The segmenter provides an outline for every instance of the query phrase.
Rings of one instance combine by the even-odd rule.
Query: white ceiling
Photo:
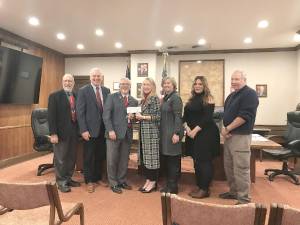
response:
[[[192,50],[191,46],[196,44],[202,36],[209,42],[204,49],[209,50],[234,49],[293,47],[299,44],[293,41],[293,37],[296,31],[300,29],[300,0],[0,0],[0,27],[38,43],[66,54],[120,53],[132,50],[149,50],[158,49],[154,46],[155,40],[161,40],[165,46],[179,46],[178,50]],[[37,27],[29,26],[27,20],[31,15],[39,18],[41,24]],[[270,26],[266,29],[257,29],[257,22],[263,19],[269,20]],[[176,34],[173,29],[176,24],[184,25],[184,31]],[[60,41],[56,39],[56,32],[63,32],[66,36],[66,40]],[[104,36],[98,37],[94,34],[95,28],[103,28]],[[250,35],[253,39],[253,43],[249,45],[243,44],[243,39]],[[113,44],[119,40],[123,45],[123,49],[116,49]],[[85,44],[85,49],[81,51],[75,48],[78,43]]]

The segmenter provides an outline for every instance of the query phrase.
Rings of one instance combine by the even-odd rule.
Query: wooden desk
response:
[[[275,142],[265,138],[258,134],[253,134],[252,137],[251,147],[250,168],[250,172],[251,182],[255,183],[256,173],[256,157],[260,152],[263,149],[275,149],[282,148],[282,146]],[[225,172],[224,169],[223,148],[223,141],[221,138],[221,153],[220,157],[216,158],[213,163],[214,163],[214,179],[217,180],[226,180]]]

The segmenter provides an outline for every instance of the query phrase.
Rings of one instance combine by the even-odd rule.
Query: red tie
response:
[[[125,95],[123,99],[124,103],[124,105],[127,109],[128,105],[128,97],[126,96]]]
[[[76,122],[76,118],[75,103],[75,99],[73,95],[71,94],[69,97],[70,106],[71,110],[71,117],[73,122]]]
[[[98,106],[101,112],[103,112],[103,107],[101,98],[99,90],[99,88],[97,85],[96,90],[96,98]]]

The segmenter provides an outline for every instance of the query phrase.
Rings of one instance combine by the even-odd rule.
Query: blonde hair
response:
[[[147,95],[145,97],[144,91],[142,91],[142,102],[145,104],[146,103],[148,98],[152,96],[157,96],[156,91],[156,86],[155,82],[152,78],[148,77],[142,82],[145,83],[143,82],[148,81],[150,83],[151,87],[151,92]]]
[[[163,78],[161,86],[163,87],[163,84],[168,80],[172,83],[174,90],[177,90],[177,83],[174,77],[166,76],[168,77]]]

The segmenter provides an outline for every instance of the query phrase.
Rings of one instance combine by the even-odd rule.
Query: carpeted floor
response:
[[[85,209],[85,217],[86,225],[162,225],[160,198],[159,191],[148,194],[142,194],[136,190],[143,184],[144,180],[137,172],[136,155],[132,154],[130,157],[130,166],[128,179],[130,184],[134,186],[134,190],[126,191],[121,195],[113,193],[109,188],[101,186],[97,187],[95,192],[91,194],[86,192],[86,188],[84,184],[78,188],[73,188],[71,193],[64,194],[60,193],[61,200],[67,202],[83,202]],[[257,161],[257,176],[256,183],[251,185],[252,202],[264,203],[268,208],[270,203],[283,203],[300,208],[300,186],[295,185],[285,177],[277,177],[274,182],[269,182],[263,174],[264,168],[280,168],[282,163],[266,160],[262,162]],[[37,166],[42,163],[52,162],[52,154],[44,156],[9,167],[0,170],[0,180],[16,182],[36,182],[55,179],[53,170],[49,170],[45,175],[38,177],[36,175]],[[183,173],[180,182],[180,196],[190,198],[187,193],[194,188],[193,172],[191,159],[185,158],[182,163],[182,169]],[[200,201],[221,204],[235,204],[234,200],[224,200],[217,198],[218,194],[227,191],[227,187],[226,182],[218,181],[214,181],[211,188],[211,197]],[[75,225],[79,224],[79,220],[76,216],[69,222],[63,224],[70,225]],[[82,176],[78,171],[74,175],[74,179],[82,182]],[[163,181],[160,181],[159,186],[162,186]]]

